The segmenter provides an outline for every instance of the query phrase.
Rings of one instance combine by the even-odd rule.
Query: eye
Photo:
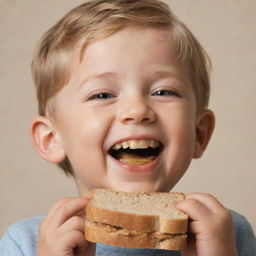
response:
[[[172,96],[181,97],[181,95],[175,91],[173,90],[165,89],[162,89],[158,90],[152,93],[152,96]]]
[[[101,93],[94,94],[89,97],[88,100],[101,99],[106,100],[104,99],[109,99],[114,97],[116,96],[114,96],[110,93],[105,92],[101,92]]]

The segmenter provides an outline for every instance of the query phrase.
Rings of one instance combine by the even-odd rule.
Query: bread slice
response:
[[[85,236],[88,241],[104,243],[123,247],[138,248],[154,248],[178,250],[186,246],[186,237],[188,219],[187,215],[172,207],[172,202],[183,200],[185,196],[181,193],[161,193],[157,192],[151,193],[145,193],[123,192],[104,189],[93,189],[90,194],[91,199],[87,206],[86,213]]]

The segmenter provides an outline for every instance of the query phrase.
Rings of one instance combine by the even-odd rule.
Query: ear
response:
[[[196,139],[194,153],[193,157],[196,158],[197,158],[201,157],[203,153],[207,146],[213,132],[215,125],[215,118],[214,114],[211,110],[207,109],[203,111],[203,112],[198,118],[196,128]]]
[[[46,117],[40,116],[39,116],[35,118],[35,119],[32,123],[30,133],[30,135],[33,145],[39,154],[40,155],[46,160],[52,163],[58,163],[64,160],[66,155],[64,150],[62,146],[62,142],[60,137],[56,131],[55,127],[51,121]]]

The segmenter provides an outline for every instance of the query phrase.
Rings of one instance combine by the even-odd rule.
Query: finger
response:
[[[175,205],[174,206],[181,211],[186,213],[187,215],[188,213],[189,218],[194,221],[201,220],[208,218],[209,216],[213,214],[212,212],[207,206],[196,199],[192,199],[186,199],[182,201],[175,203]]]
[[[215,198],[215,197],[210,194],[204,193],[190,193],[185,196],[186,199],[195,199],[201,202],[201,203],[206,205],[210,210],[216,214],[223,211],[224,210],[225,212],[226,208],[221,204],[222,203]]]
[[[65,223],[68,219],[75,215],[86,207],[88,200],[88,198],[65,198],[56,204],[47,216],[48,220],[51,224],[54,227],[58,227]]]
[[[58,199],[57,203],[54,204],[50,209],[47,215],[48,218],[50,218],[56,214],[54,213],[60,209],[58,208],[61,208],[63,204],[64,204],[72,198],[63,198],[59,200]]]
[[[75,230],[72,231],[64,233],[60,239],[60,242],[63,244],[65,244],[66,248],[75,249],[73,248],[80,247],[84,247],[88,245],[90,243],[85,240],[84,234],[79,231]]]
[[[70,231],[72,230],[76,230],[81,232],[82,234],[84,231],[85,222],[83,218],[78,216],[73,216],[64,223],[59,229],[61,233],[65,233]]]

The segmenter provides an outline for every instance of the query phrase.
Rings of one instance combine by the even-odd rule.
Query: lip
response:
[[[109,158],[122,168],[122,169],[131,173],[145,173],[152,172],[158,164],[160,160],[160,156],[162,153],[161,151],[160,153],[153,161],[148,163],[144,165],[134,165],[130,164],[120,161],[113,157],[109,154],[108,155]]]

